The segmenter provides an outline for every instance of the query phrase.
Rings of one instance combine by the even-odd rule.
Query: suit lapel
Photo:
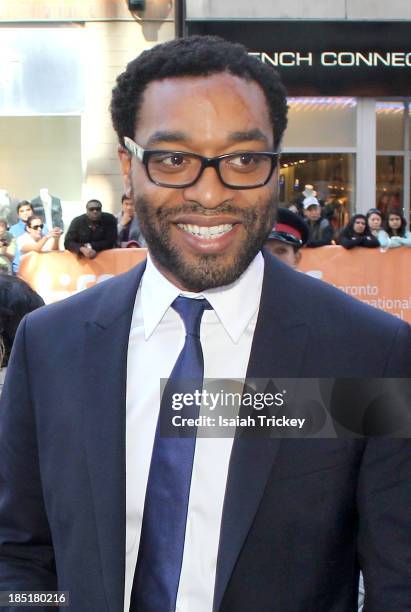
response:
[[[131,320],[136,293],[145,267],[145,263],[103,286],[107,293],[101,293],[95,316],[86,323],[83,366],[89,380],[84,406],[83,421],[88,470],[93,499],[102,570],[108,606],[112,612],[122,609],[124,597],[125,551],[125,469],[125,451],[127,351]]]
[[[287,269],[265,252],[265,267],[263,287],[258,318],[254,335],[247,372],[247,379],[258,378],[288,378],[300,376],[303,365],[303,357],[308,331],[299,307],[294,307],[296,302],[295,287],[297,279],[295,272]],[[213,610],[217,612],[220,608],[224,594],[237,559],[258,508],[270,473],[281,444],[281,438],[257,438],[239,436],[234,442],[230,461],[224,505],[220,537]]]

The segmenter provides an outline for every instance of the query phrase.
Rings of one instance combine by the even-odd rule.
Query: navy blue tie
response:
[[[200,402],[177,412],[172,410],[172,395],[176,393],[183,394],[192,394],[202,390],[204,367],[203,355],[200,340],[200,328],[203,311],[212,308],[205,299],[195,299],[179,297],[171,304],[183,320],[186,334],[185,343],[172,371],[163,393],[154,441],[145,501],[141,536],[137,563],[133,584],[130,607],[130,612],[174,612],[175,608],[182,563],[189,496],[196,437],[196,427],[177,428],[171,424],[172,417],[178,414],[183,418],[194,418],[199,415]]]

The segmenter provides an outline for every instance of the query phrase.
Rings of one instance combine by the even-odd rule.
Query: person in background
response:
[[[321,207],[318,199],[314,196],[309,196],[304,199],[303,204],[305,219],[309,234],[308,239],[305,246],[312,248],[323,246],[331,244],[333,237],[333,230],[329,222],[325,219],[321,217]]]
[[[59,239],[62,232],[60,228],[56,227],[45,235],[42,235],[44,227],[41,217],[33,215],[27,220],[26,230],[24,234],[19,236],[17,240],[17,247],[21,256],[30,252],[45,252],[57,250],[59,249]]]
[[[378,232],[382,229],[383,219],[383,215],[377,208],[372,208],[367,211],[366,216],[367,224],[371,234],[378,238]]]
[[[12,274],[12,263],[14,259],[16,251],[16,243],[14,238],[10,231],[7,230],[7,223],[5,219],[0,219],[0,273]]]
[[[302,218],[297,214],[286,208],[278,208],[277,221],[267,239],[265,246],[272,254],[289,266],[296,269],[301,259],[301,247],[306,243],[308,236],[308,229]]]
[[[382,247],[386,249],[396,248],[402,246],[406,246],[411,247],[411,232],[407,230],[407,223],[405,218],[400,213],[391,211],[388,215],[387,219],[384,225],[384,236],[379,236],[379,240]]]
[[[12,270],[13,274],[17,274],[20,264],[21,255],[18,247],[17,240],[20,236],[26,233],[27,220],[34,214],[34,211],[31,203],[26,200],[23,200],[18,203],[17,208],[18,221],[10,227],[10,232],[16,240],[16,250],[14,259],[12,263]],[[47,227],[44,225],[42,232],[43,237],[48,233]]]
[[[23,200],[18,203],[17,208],[18,221],[10,227],[10,231],[13,236],[17,239],[21,234],[22,236],[25,232],[28,218],[34,214],[33,209],[31,203],[26,200]]]
[[[18,326],[22,318],[28,313],[44,305],[43,299],[25,282],[19,278],[7,275],[0,275],[0,394],[7,367],[7,364]]]
[[[123,247],[135,246],[138,247],[146,246],[146,243],[142,234],[136,213],[133,201],[127,194],[123,194],[122,199],[122,210],[117,216],[118,226],[117,224],[118,240],[118,246]]]
[[[384,231],[383,227],[383,223],[384,217],[380,210],[376,208],[372,208],[368,210],[366,215],[367,223],[369,229],[372,235],[377,238],[378,242],[382,249],[386,248],[388,241],[388,234]]]
[[[131,223],[135,216],[135,210],[134,205],[132,199],[123,193],[121,201],[121,212],[117,216],[117,220],[118,244],[120,247],[122,243],[127,243],[129,240],[129,235]]]
[[[341,231],[339,238],[339,244],[347,249],[351,249],[360,246],[360,247],[375,248],[379,246],[379,242],[377,238],[371,234],[371,232],[367,224],[367,219],[365,215],[361,214],[355,214],[350,220],[346,226]]]
[[[92,199],[87,202],[86,207],[86,213],[73,219],[65,237],[64,245],[67,250],[89,259],[94,259],[99,252],[110,249],[115,248],[117,244],[117,220],[115,216],[110,213],[102,212],[102,203],[96,199]]]

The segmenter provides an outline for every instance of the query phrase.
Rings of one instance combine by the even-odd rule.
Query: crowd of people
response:
[[[356,247],[379,248],[383,252],[387,250],[404,246],[411,247],[411,233],[407,228],[407,221],[398,209],[387,210],[384,214],[379,208],[370,208],[366,214],[354,214],[345,226],[340,229],[335,229],[326,217],[325,211],[315,193],[312,189],[302,201],[300,206],[289,204],[288,209],[300,217],[306,225],[308,234],[303,246],[313,248],[334,244],[340,245],[348,250]]]
[[[8,365],[0,412],[0,590],[5,592],[70,593],[70,609],[81,612],[102,610],[271,611],[352,612],[357,609],[359,572],[364,571],[365,611],[409,611],[411,598],[410,551],[411,443],[397,434],[404,430],[404,385],[388,396],[372,381],[408,379],[411,373],[411,329],[406,323],[305,274],[296,273],[263,250],[265,238],[293,248],[293,252],[334,239],[314,194],[303,204],[305,218],[281,211],[273,230],[277,150],[287,123],[287,98],[277,72],[238,45],[215,37],[192,36],[169,41],[145,50],[117,77],[110,108],[117,137],[125,189],[132,191],[148,247],[147,262],[60,302],[31,312],[19,328]],[[67,230],[65,242],[82,258],[96,258],[103,241],[114,241],[117,220],[103,214],[101,202],[92,199]],[[202,381],[211,380],[225,409],[235,381],[251,391],[252,407],[241,397],[231,433],[214,435],[212,421],[204,438],[197,430],[206,415]],[[58,240],[45,232],[56,225],[28,216],[25,230],[36,243]],[[123,206],[122,229],[134,220],[134,211]],[[308,378],[310,391],[299,400],[295,389]],[[300,435],[291,422],[302,420],[305,426]],[[132,240],[131,224],[123,235],[126,244]],[[185,398],[177,416],[173,400]],[[377,241],[381,226],[368,230]],[[169,421],[178,429],[170,436]]]
[[[117,216],[102,211],[102,203],[96,199],[89,200],[86,205],[86,210],[85,214],[75,217],[65,233],[62,224],[48,227],[44,214],[37,212],[32,203],[26,200],[20,201],[17,205],[17,222],[9,227],[6,219],[0,219],[0,273],[17,275],[22,256],[31,252],[45,252],[56,251],[65,249],[85,258],[92,259],[101,251],[118,247],[144,247],[146,243],[140,229],[131,198],[124,193],[121,202],[121,209]]]
[[[81,257],[92,259],[101,251],[114,248],[145,247],[146,243],[135,212],[133,201],[126,193],[122,195],[120,212],[115,216],[102,210],[102,203],[96,199],[89,200],[86,205],[86,212],[82,215],[75,217],[64,234],[61,224],[48,228],[44,216],[33,208],[33,204],[26,200],[19,202],[17,207],[18,222],[8,227],[6,219],[0,219],[0,273],[17,275],[22,256],[30,252],[46,252],[66,249]],[[295,268],[301,257],[300,247],[313,248],[334,244],[338,244],[349,250],[357,247],[378,248],[383,252],[389,249],[398,248],[402,246],[411,247],[411,233],[407,228],[407,221],[398,209],[388,210],[383,214],[379,208],[372,208],[365,214],[354,214],[343,228],[337,230],[330,222],[314,188],[303,191],[306,197],[297,205],[292,203],[286,208],[281,208],[276,225],[287,225],[287,231],[283,232],[274,227],[266,244],[272,253]]]

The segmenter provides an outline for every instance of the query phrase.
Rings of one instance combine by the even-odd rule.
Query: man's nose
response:
[[[198,180],[191,186],[184,188],[184,196],[186,200],[198,202],[205,208],[214,208],[226,201],[232,199],[233,195],[232,190],[224,185],[220,179],[215,167],[206,167],[203,171]]]

